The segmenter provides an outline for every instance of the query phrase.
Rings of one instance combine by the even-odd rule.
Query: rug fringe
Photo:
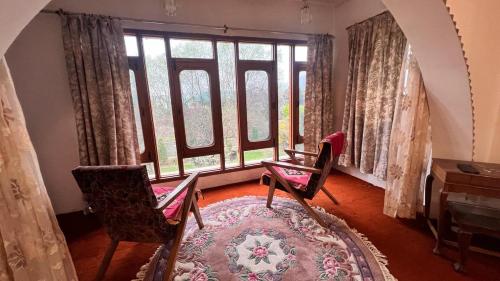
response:
[[[385,281],[398,281],[390,272],[387,267],[388,265],[388,260],[386,256],[379,250],[376,247],[363,233],[361,233],[356,229],[349,226],[345,220],[327,212],[324,208],[318,206],[314,207],[314,208],[335,221],[341,224],[355,234],[358,239],[363,242],[363,243],[369,250],[378,264],[382,272]],[[130,281],[143,281],[146,273],[149,268],[149,265],[160,249],[161,249],[161,245],[150,258],[149,262],[141,267],[139,272],[136,275],[137,279],[133,279]],[[216,207],[224,204],[234,200],[245,199],[266,199],[261,196],[256,196],[248,195],[235,198],[232,198],[221,201],[216,202],[211,204],[205,207]],[[287,201],[294,202],[296,201],[289,198],[283,197],[279,197],[278,200],[282,200]]]

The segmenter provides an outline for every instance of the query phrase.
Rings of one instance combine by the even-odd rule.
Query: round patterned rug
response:
[[[273,201],[273,209],[266,208],[266,199],[262,197],[241,197],[213,204],[201,209],[205,227],[200,231],[193,217],[189,219],[177,261],[173,280],[178,281],[190,280],[197,281],[220,281],[241,280],[245,281],[328,280],[340,281],[345,280],[396,280],[386,268],[387,260],[363,235],[348,227],[344,221],[318,208],[320,215],[329,225],[328,229],[322,227],[314,220],[310,218],[299,203],[285,198],[275,197]],[[160,247],[148,265],[143,266],[137,275],[139,280],[161,280],[165,259],[162,255],[163,247]]]

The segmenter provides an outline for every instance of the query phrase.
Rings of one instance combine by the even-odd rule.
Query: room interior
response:
[[[384,0],[216,0],[74,1],[64,0],[8,1],[0,1],[0,24],[2,131],[0,166],[2,221],[0,227],[0,280],[497,280],[500,275],[500,151],[500,96],[496,91],[499,55],[491,47],[500,41],[496,18],[500,5],[494,1],[436,0],[410,1]],[[116,101],[94,99],[110,89]]]

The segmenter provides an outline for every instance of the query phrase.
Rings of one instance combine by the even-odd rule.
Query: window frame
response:
[[[292,146],[294,148],[296,144],[302,144],[304,141],[304,136],[300,134],[299,127],[300,117],[299,110],[299,95],[300,89],[299,85],[300,81],[299,80],[299,76],[300,72],[305,71],[307,76],[307,62],[298,62],[294,59],[293,61],[292,74],[293,72],[292,85],[293,83],[292,90],[292,97],[291,102],[293,106],[292,114],[291,119],[293,123],[290,127],[292,131],[292,137],[293,141]],[[294,53],[292,56],[294,58]]]
[[[278,123],[277,66],[277,45],[290,45],[290,58],[291,62],[290,104],[293,108],[290,113],[290,148],[293,149],[297,143],[303,143],[303,138],[298,133],[298,73],[305,69],[307,62],[295,62],[295,46],[306,46],[306,40],[296,40],[234,36],[158,31],[135,29],[124,29],[124,35],[136,36],[139,53],[138,57],[128,57],[129,67],[135,73],[145,150],[141,155],[141,163],[153,162],[155,169],[155,178],[150,180],[154,183],[183,179],[187,177],[184,167],[184,159],[194,157],[219,154],[220,158],[220,169],[201,171],[202,175],[212,175],[233,172],[262,167],[262,163],[245,165],[244,152],[263,148],[273,148],[273,160],[279,160]],[[142,40],[145,37],[163,38],[165,45],[169,82],[175,133],[179,174],[175,175],[161,176],[156,141],[153,117],[147,78],[143,45]],[[210,80],[214,144],[208,147],[194,148],[188,148],[186,141],[179,76],[181,70],[205,70],[209,74]],[[225,167],[224,143],[221,102],[217,42],[233,43],[235,52],[236,102],[238,121],[238,142],[239,166],[231,167]],[[247,70],[262,70],[267,72],[269,80],[270,131],[270,139],[264,141],[252,142],[248,140],[245,87],[244,77]],[[175,58],[171,57],[170,41],[171,39],[206,40],[211,41],[213,54],[212,59],[200,58]],[[273,59],[269,61],[261,60],[240,60],[239,51],[239,43],[247,43],[268,44],[272,45]]]

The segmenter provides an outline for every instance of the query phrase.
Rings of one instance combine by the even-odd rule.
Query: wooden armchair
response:
[[[134,165],[132,166],[92,166],[78,167],[72,171],[75,178],[89,205],[89,210],[95,213],[106,229],[112,241],[104,256],[95,280],[102,280],[114,253],[120,241],[126,241],[156,243],[162,243],[169,248],[169,253],[164,280],[168,281],[174,268],[177,254],[182,238],[189,212],[193,212],[199,227],[204,228],[196,201],[195,190],[198,177],[198,173],[193,173],[177,187],[157,186],[151,187],[145,166]]]
[[[291,157],[293,163],[272,161],[262,161],[267,170],[261,177],[261,183],[269,186],[269,190],[267,202],[267,207],[271,208],[275,187],[291,194],[321,226],[325,227],[327,225],[320,217],[307,203],[304,199],[312,199],[321,189],[336,205],[338,202],[335,198],[324,186],[326,179],[330,172],[336,158],[341,154],[344,144],[344,132],[336,132],[322,140],[319,145],[319,152],[317,153],[286,150]],[[298,154],[317,158],[312,168],[300,164],[299,160],[294,156]]]

